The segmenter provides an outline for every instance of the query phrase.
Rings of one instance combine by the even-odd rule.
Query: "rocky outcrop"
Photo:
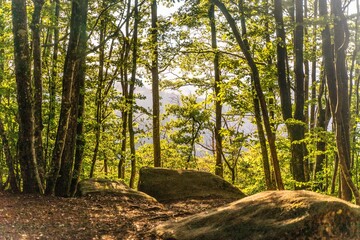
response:
[[[222,239],[226,240],[247,239],[247,240],[254,239],[360,239],[360,207],[341,200],[337,198],[307,191],[268,191],[247,197],[220,208],[185,218],[176,222],[171,222],[160,226],[156,229],[156,233],[164,239],[191,240],[201,239],[204,240],[215,240]]]
[[[174,201],[186,199],[199,199],[204,198],[208,199],[213,198],[232,199],[236,200],[244,197],[245,196],[240,190],[216,175],[207,172],[188,170],[176,170],[161,168],[149,168],[148,167],[140,169],[139,177],[138,190],[144,192],[160,201]]]
[[[82,196],[86,196],[94,194],[101,194],[103,195],[108,194],[112,194],[129,198],[135,198],[140,199],[157,202],[154,198],[142,192],[137,191],[129,187],[124,183],[120,181],[117,181],[105,179],[86,179],[79,182],[78,187],[77,195]]]

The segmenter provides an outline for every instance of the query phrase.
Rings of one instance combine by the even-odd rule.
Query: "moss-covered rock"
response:
[[[160,201],[175,201],[185,199],[199,199],[204,198],[208,199],[213,198],[232,199],[236,200],[244,197],[245,196],[240,190],[221,178],[213,174],[206,172],[190,170],[176,170],[161,168],[149,168],[148,167],[140,169],[139,177],[138,190],[146,193]]]
[[[127,186],[124,182],[111,180],[107,179],[102,179],[95,178],[91,179],[85,179],[79,182],[77,194],[80,196],[87,196],[93,194],[109,194],[120,195],[125,197],[132,198],[142,199],[150,201],[157,201],[154,198],[142,192],[137,191]]]
[[[194,240],[198,239],[207,240],[229,239],[233,240],[240,239],[245,239],[249,240],[254,239],[360,239],[360,207],[341,200],[337,198],[307,191],[268,191],[247,197],[220,208],[207,212],[202,213],[174,222],[167,223],[158,227],[156,231],[163,239]]]

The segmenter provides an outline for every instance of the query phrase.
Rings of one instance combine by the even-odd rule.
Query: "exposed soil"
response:
[[[13,194],[4,192],[0,192],[0,239],[103,239],[160,239],[153,232],[154,227],[166,221],[178,219],[227,204],[230,200],[215,199],[209,200],[186,200],[179,202],[171,202],[162,204],[144,200],[113,195],[95,195],[78,198],[61,198],[45,196],[18,194]]]

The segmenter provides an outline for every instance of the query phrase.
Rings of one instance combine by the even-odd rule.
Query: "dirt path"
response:
[[[79,239],[83,240],[88,239],[160,239],[152,233],[152,229],[163,222],[173,219],[180,218],[204,211],[226,204],[227,202],[223,200],[191,200],[162,204],[110,195],[104,196],[97,195],[84,198],[61,198],[44,196],[28,195],[17,195],[8,193],[0,192],[0,239]]]

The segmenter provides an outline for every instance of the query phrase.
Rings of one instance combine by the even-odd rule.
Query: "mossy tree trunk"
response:
[[[38,168],[35,150],[35,129],[34,106],[34,101],[31,77],[31,57],[28,39],[28,32],[27,9],[25,0],[12,0],[12,14],[13,30],[14,44],[15,66],[15,73],[17,89],[17,97],[19,117],[19,121],[18,144],[19,148],[18,156],[20,161],[23,184],[23,191],[27,193],[34,193],[43,192],[43,187]]]
[[[85,56],[86,44],[87,40],[86,33],[88,0],[72,0],[72,7],[70,31],[70,36],[64,67],[63,81],[62,98],[59,122],[55,145],[52,158],[51,171],[49,175],[46,193],[52,195],[66,196],[69,195],[70,187],[72,176],[76,134],[77,113],[78,108],[80,87],[79,80],[79,72],[83,71],[82,67],[84,67],[83,63]]]

